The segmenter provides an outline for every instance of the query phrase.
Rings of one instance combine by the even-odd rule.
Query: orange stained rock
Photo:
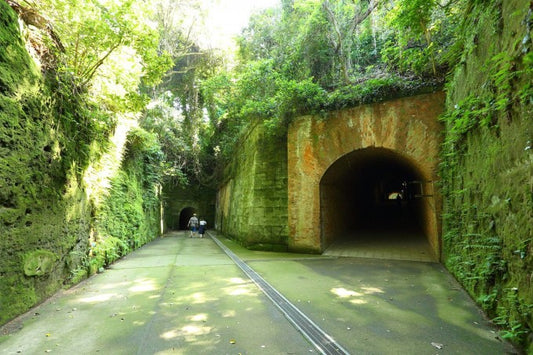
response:
[[[307,143],[304,149],[303,164],[303,169],[306,174],[309,174],[314,172],[316,168],[315,159],[311,145]]]

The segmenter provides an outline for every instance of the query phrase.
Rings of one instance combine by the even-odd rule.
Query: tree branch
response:
[[[354,32],[356,27],[364,21],[373,11],[378,5],[379,4],[379,0],[370,0],[368,6],[367,10],[362,14],[361,13],[357,13],[354,17],[354,18],[350,27],[350,35]]]

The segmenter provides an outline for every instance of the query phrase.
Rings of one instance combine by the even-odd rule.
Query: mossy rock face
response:
[[[57,255],[47,250],[36,250],[26,255],[24,259],[24,274],[27,276],[40,276],[48,274],[52,271],[56,262],[58,258]]]
[[[448,85],[447,112],[442,118],[446,124],[445,141],[441,155],[441,172],[444,201],[442,230],[443,260],[446,266],[470,294],[502,330],[500,336],[523,347],[524,353],[533,353],[530,335],[533,329],[533,291],[531,277],[533,266],[532,240],[533,228],[531,223],[533,206],[531,191],[532,162],[531,139],[533,135],[533,101],[531,56],[533,44],[530,40],[531,4],[529,0],[472,2],[472,10],[465,14],[465,30],[462,41],[465,47],[464,59],[456,69]]]
[[[17,15],[4,0],[0,3],[0,326],[53,294],[62,287],[77,283],[106,265],[157,236],[159,231],[159,200],[155,186],[158,179],[160,149],[154,137],[142,130],[130,135],[124,159],[104,159],[104,155],[123,156],[112,152],[122,151],[124,147],[111,145],[107,138],[112,130],[116,117],[101,111],[87,100],[84,94],[72,95],[71,81],[68,74],[57,76],[52,72],[42,73],[26,50]],[[84,178],[90,161],[97,169],[108,169],[104,165],[121,166],[115,176],[111,176],[100,186]],[[90,236],[98,241],[99,248],[96,256],[91,253]],[[106,242],[108,236],[113,238]]]

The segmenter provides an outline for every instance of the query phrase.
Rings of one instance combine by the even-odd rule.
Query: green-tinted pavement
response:
[[[317,352],[261,292],[210,239],[189,239],[182,233],[172,233],[145,246],[115,264],[109,269],[69,290],[64,291],[9,325],[6,329],[23,328],[0,338],[0,354],[39,354],[43,353],[72,354],[306,354]],[[473,303],[439,264],[350,258],[335,258],[247,251],[228,241],[223,242],[347,350],[354,354],[504,354],[514,350],[506,344],[501,342]]]

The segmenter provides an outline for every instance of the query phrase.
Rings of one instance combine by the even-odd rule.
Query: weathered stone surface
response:
[[[214,227],[215,215],[215,191],[197,186],[191,186],[184,189],[176,186],[167,186],[163,187],[164,209],[164,230],[178,230],[186,228],[186,224],[192,213],[197,213],[200,218],[204,218],[207,222],[208,229]]]
[[[131,127],[123,116],[116,127],[111,117],[107,117],[104,124],[99,119],[103,113],[89,112],[90,105],[77,106],[84,98],[55,95],[58,83],[52,78],[45,79],[27,51],[17,15],[6,2],[0,1],[0,136],[0,324],[7,322],[64,287],[78,282],[110,260],[121,256],[115,248],[119,240],[123,253],[157,236],[159,228],[159,210],[153,186],[144,172],[147,154],[156,154],[153,146],[145,146],[143,135],[138,148],[131,149],[124,155],[126,137]],[[108,138],[112,125],[115,134]],[[151,148],[145,152],[143,147]]]
[[[442,175],[445,201],[443,211],[443,262],[469,293],[505,331],[505,337],[524,346],[524,353],[533,354],[533,260],[533,92],[532,49],[531,32],[533,22],[531,0],[504,0],[475,4],[464,20],[470,27],[464,34],[466,53],[451,74],[447,89],[445,144],[442,154],[445,168]],[[469,127],[457,133],[458,128],[468,115]],[[507,102],[503,107],[495,108],[499,99]],[[479,103],[476,111],[471,109],[473,101]]]

